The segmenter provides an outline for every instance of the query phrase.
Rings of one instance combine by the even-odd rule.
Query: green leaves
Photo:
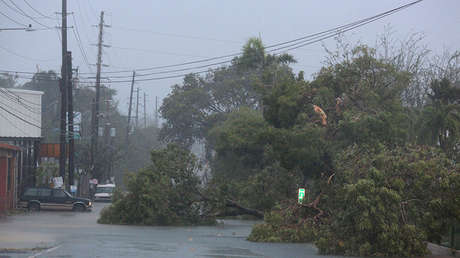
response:
[[[196,174],[199,167],[195,156],[188,151],[175,145],[168,145],[165,149],[152,151],[152,166],[142,170],[137,174],[130,174],[127,180],[128,194],[124,195],[118,195],[111,206],[110,206],[101,213],[101,217],[99,223],[122,224],[166,225],[210,224],[214,223],[213,218],[203,217],[200,211],[204,206],[199,195],[200,187],[200,182]]]

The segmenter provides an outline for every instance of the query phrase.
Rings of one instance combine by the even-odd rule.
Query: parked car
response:
[[[97,185],[96,190],[94,197],[94,201],[106,201],[110,202],[112,200],[112,196],[115,189],[115,184],[100,184],[102,185]]]
[[[65,210],[84,211],[92,209],[92,203],[89,199],[83,198],[76,198],[71,195],[66,191],[62,189],[57,189],[42,187],[34,187],[32,188],[27,188],[24,192],[20,199],[19,206],[22,207],[27,208],[30,210],[38,211],[42,209],[57,210]]]

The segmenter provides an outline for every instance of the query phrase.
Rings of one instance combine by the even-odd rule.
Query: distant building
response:
[[[0,88],[0,144],[5,144],[11,147],[6,147],[10,152],[16,147],[19,152],[13,155],[10,153],[7,159],[15,164],[7,167],[15,167],[15,172],[12,180],[15,194],[16,196],[22,193],[24,187],[35,185],[35,178],[38,162],[40,142],[42,137],[42,98],[43,92],[10,88]],[[5,184],[4,178],[0,175],[0,184]]]

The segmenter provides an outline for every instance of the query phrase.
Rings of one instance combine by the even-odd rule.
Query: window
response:
[[[53,196],[56,197],[61,198],[66,197],[66,196],[65,192],[61,189],[53,189]]]
[[[38,189],[36,188],[30,188],[26,190],[24,194],[24,196],[37,196],[38,194]]]
[[[96,192],[97,193],[112,193],[114,189],[114,187],[97,187]]]
[[[40,189],[39,192],[39,196],[42,197],[47,197],[51,196],[51,189],[47,189],[43,188],[44,189]]]

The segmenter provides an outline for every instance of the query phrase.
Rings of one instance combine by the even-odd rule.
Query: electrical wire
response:
[[[145,32],[153,34],[171,37],[181,38],[199,40],[213,41],[227,43],[240,44],[241,42],[231,40],[223,39],[219,39],[203,37],[188,35],[184,35],[171,33],[157,32],[148,30],[138,29],[128,28],[120,26],[112,26],[113,29],[117,29],[120,30],[138,32],[145,33]]]
[[[34,105],[38,107],[41,107],[41,104],[36,103],[26,99],[21,96],[16,94],[9,89],[7,88],[0,88],[0,91],[2,91],[11,96],[14,98],[18,98],[16,99],[21,100],[30,104]]]
[[[0,92],[0,97],[5,100],[9,102],[8,106],[16,110],[13,106],[21,105],[23,108],[32,113],[39,114],[40,114],[40,111],[34,110],[36,109],[22,102],[18,99],[17,98],[13,98],[5,92],[1,91]],[[22,111],[17,111],[20,112]],[[24,112],[23,114],[25,115]]]
[[[11,104],[6,102],[0,98],[0,101],[7,105],[7,109],[14,113],[15,114],[19,115],[24,118],[29,120],[30,121],[38,123],[40,123],[40,120],[37,120],[33,115],[41,117],[41,113],[40,112],[32,114],[25,113],[20,110],[17,108],[13,108]],[[3,95],[1,94],[0,94],[0,97]]]
[[[59,32],[59,30],[55,30],[59,40],[61,43],[62,45],[62,41],[61,34]],[[59,24],[60,19],[58,19],[58,15],[57,13],[55,14],[57,19],[56,18],[57,22],[58,28],[61,27],[60,22]]]
[[[34,61],[42,62],[46,62],[57,61],[54,59],[38,59],[32,58],[25,56],[19,54],[3,47],[4,46],[0,46],[0,50],[1,49],[11,54],[22,58],[27,60]]]
[[[87,58],[87,57],[86,53],[76,32],[73,29],[73,33],[75,38],[83,60],[87,66],[90,71],[92,71],[91,65],[90,64]]]
[[[270,53],[282,50],[284,52],[292,50],[324,40],[338,35],[344,32],[354,29],[383,18],[423,1],[424,0],[418,0],[391,10],[355,22],[340,26],[321,32],[308,35],[303,37],[288,41],[275,44],[265,47],[265,49],[276,47],[279,47],[266,51]],[[218,59],[234,57],[242,54],[242,52],[232,54],[188,62],[178,64],[136,69],[138,71],[144,71],[172,67],[181,66],[203,62],[207,62]],[[153,73],[139,74],[139,76],[144,76],[158,74],[163,74],[195,69],[202,68],[227,63],[232,61],[232,59],[225,61],[194,67],[163,71]],[[140,79],[136,81],[146,81],[180,77],[187,74],[182,74],[180,75],[176,75],[159,77]],[[108,80],[109,83],[120,83],[129,82],[132,80],[117,80],[119,81]],[[115,71],[103,72],[106,73],[119,73],[132,72],[127,70],[125,71]],[[112,78],[130,78],[130,74],[125,76],[116,76]],[[200,71],[192,74],[198,74],[208,72],[208,70],[204,71]],[[85,79],[92,79],[88,77]],[[290,45],[284,46],[286,44]]]
[[[74,24],[73,33],[76,40],[84,61],[88,67],[89,71],[93,72],[92,71],[92,69],[87,57],[87,55],[83,44],[82,43],[81,37],[79,32],[76,20],[74,15],[72,12],[72,16]]]
[[[20,11],[19,15],[20,14],[30,19],[40,25],[48,29],[52,29],[52,27],[45,25],[42,23],[38,21],[33,17],[32,17],[25,12],[17,5],[11,0],[8,0]],[[7,5],[5,1],[4,0],[0,0],[11,9],[13,10],[15,9],[8,5]]]
[[[148,53],[158,54],[174,56],[186,57],[203,58],[210,58],[205,56],[200,56],[187,54],[177,53],[173,52],[159,51],[147,49],[133,48],[128,47],[124,47],[114,46],[112,44],[111,48],[114,49],[119,49],[124,50],[141,52]]]
[[[0,14],[16,24],[26,27],[27,27],[29,26],[23,23],[21,23],[13,19],[2,12],[0,10]]]
[[[22,132],[25,135],[31,136],[30,134],[26,132],[21,128],[16,125],[4,115],[3,116],[2,112],[0,112],[0,116],[2,117],[9,123],[18,130]]]
[[[419,0],[410,3],[390,10],[367,18],[350,23],[317,33],[311,34],[295,39],[267,46],[265,49],[268,49],[288,44],[295,42],[302,41],[313,37],[317,37],[326,34],[339,31],[343,31],[344,29],[358,25],[366,22],[371,20],[374,21],[385,17],[389,15],[400,11],[414,5],[419,3],[424,0]],[[172,67],[189,65],[203,62],[207,62],[215,60],[238,56],[244,53],[242,52],[236,53],[198,60],[176,64],[159,66],[152,67],[146,68],[139,68],[135,71],[145,71]],[[119,71],[108,71],[102,73],[131,73],[131,70],[121,70]],[[336,35],[342,33],[343,32],[333,34]],[[294,46],[293,44],[288,47]],[[302,44],[300,42],[296,44]],[[274,49],[270,51],[275,51]]]
[[[355,22],[344,25],[337,28],[332,29],[322,32],[309,35],[304,37],[289,41],[272,45],[265,48],[269,48],[279,46],[289,43],[296,42],[292,44],[285,46],[280,47],[266,51],[270,53],[275,52],[281,50],[284,52],[290,51],[308,45],[336,36],[340,34],[359,27],[363,26],[367,24],[383,18],[412,5],[422,1],[423,0],[419,0],[413,3],[400,7],[396,8],[386,12]],[[140,77],[151,75],[155,75],[197,69],[231,62],[231,60],[228,60],[220,62],[195,67],[172,70],[150,73],[136,75]],[[137,81],[162,79],[169,78],[174,78],[176,77],[166,76],[165,77],[142,79],[138,79]],[[111,76],[111,78],[128,78],[128,76]],[[129,80],[113,81],[112,79],[111,83],[125,82],[129,82]],[[295,42],[299,40],[303,41]],[[137,69],[138,72],[141,69]]]
[[[45,15],[32,6],[27,0],[23,0],[29,7],[30,8],[38,14],[42,16],[44,18],[51,19],[55,19],[53,18]]]
[[[4,110],[4,111],[13,116],[28,124],[38,128],[41,129],[41,127],[29,121],[28,121],[25,119],[11,112],[2,106],[0,104],[0,109]]]
[[[26,109],[24,110],[34,114],[39,115],[41,114],[41,112],[36,110],[35,109],[31,107],[26,105],[17,99],[11,99],[11,97],[10,97],[3,92],[2,93],[4,94],[0,94],[0,97],[9,102],[3,102],[8,105],[8,108],[15,112],[15,113],[20,114],[25,117],[27,117],[31,119],[31,120],[35,120],[35,122],[38,122],[38,120],[37,120],[29,114],[25,113],[15,107],[22,108]]]

